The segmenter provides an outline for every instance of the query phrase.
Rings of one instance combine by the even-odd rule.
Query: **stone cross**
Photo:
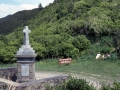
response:
[[[28,25],[27,27],[26,25],[23,31],[24,35],[24,40],[23,45],[29,45],[29,33],[32,32],[28,29]]]

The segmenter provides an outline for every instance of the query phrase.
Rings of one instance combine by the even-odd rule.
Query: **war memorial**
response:
[[[47,87],[45,86],[51,86],[49,87],[54,88],[54,86],[62,84],[68,77],[67,75],[63,75],[50,77],[41,79],[36,79],[35,72],[35,59],[36,55],[35,51],[31,46],[29,42],[29,33],[32,32],[28,29],[28,25],[27,27],[26,25],[23,31],[23,37],[24,35],[23,44],[19,49],[15,55],[15,56],[17,60],[16,59],[17,66],[15,67],[11,67],[0,69],[0,90],[46,90]]]

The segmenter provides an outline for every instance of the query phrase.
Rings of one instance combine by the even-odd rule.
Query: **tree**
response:
[[[113,43],[115,47],[116,52],[119,58],[120,58],[120,31],[117,31],[115,34],[113,41]]]
[[[45,57],[47,52],[46,48],[41,44],[34,41],[33,40],[31,44],[37,54],[37,55],[36,59],[39,60],[40,60],[40,59]]]
[[[43,7],[41,3],[38,5],[39,10],[43,9]]]
[[[79,49],[79,53],[81,53],[90,48],[91,44],[89,40],[83,35],[78,35],[80,36],[76,36],[73,41],[73,45],[78,49]]]
[[[78,58],[79,56],[79,50],[73,46],[75,45],[71,44],[73,43],[63,42],[59,44],[58,53],[59,51],[59,57],[66,58],[70,57],[73,58]]]

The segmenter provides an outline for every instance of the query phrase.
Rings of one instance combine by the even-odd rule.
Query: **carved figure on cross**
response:
[[[24,35],[24,40],[23,45],[29,45],[29,33],[30,33],[32,32],[28,29],[28,25],[27,27],[26,25],[23,31]]]

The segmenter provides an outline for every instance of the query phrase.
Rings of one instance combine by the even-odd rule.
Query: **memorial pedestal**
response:
[[[36,58],[35,50],[33,50],[33,49],[29,44],[29,35],[30,31],[27,26],[26,26],[24,30],[23,29],[24,35],[24,40],[23,44],[19,50],[18,50],[16,55],[15,56],[17,59],[17,82],[21,83],[24,82],[34,81],[35,79],[35,56]]]
[[[35,57],[29,57],[31,56],[27,57],[23,56],[25,57],[22,56],[23,57],[18,56],[20,57],[17,57],[17,82],[21,83],[22,82],[27,82],[36,80],[35,75]]]

